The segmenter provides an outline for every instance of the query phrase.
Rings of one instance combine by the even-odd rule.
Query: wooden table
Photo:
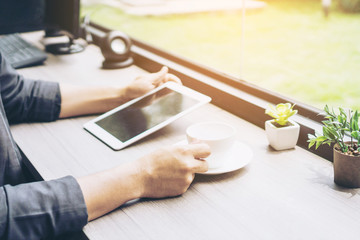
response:
[[[60,120],[50,123],[41,123],[21,124],[12,126],[12,132],[19,146],[43,179],[48,180],[70,175],[78,177],[113,167],[135,159],[164,145],[174,144],[185,139],[184,133],[187,126],[196,122],[210,120],[220,120],[231,124],[238,129],[237,140],[249,145],[254,153],[254,157],[249,165],[235,172],[213,176],[197,175],[190,189],[181,196],[172,198],[151,200],[147,199],[131,202],[105,216],[91,222],[83,230],[90,239],[244,239],[360,239],[360,202],[359,189],[346,189],[336,186],[333,182],[332,163],[317,156],[301,148],[283,151],[274,151],[268,145],[264,130],[229,113],[211,104],[208,104],[133,145],[120,151],[113,151],[82,128],[83,124],[96,116],[89,116]],[[102,58],[99,49],[94,46],[88,46],[84,53],[62,56],[49,56],[46,65],[19,70],[28,77],[77,84],[123,84],[145,71],[135,66],[120,70],[104,70],[100,69]]]

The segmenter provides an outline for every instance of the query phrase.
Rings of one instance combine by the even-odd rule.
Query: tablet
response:
[[[184,86],[172,82],[168,82],[143,96],[130,101],[84,124],[84,128],[89,132],[114,150],[119,150],[160,129],[179,118],[199,107],[211,101],[211,98],[198,92]]]

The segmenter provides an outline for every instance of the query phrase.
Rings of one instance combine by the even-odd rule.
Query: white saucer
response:
[[[248,145],[238,141],[236,141],[232,149],[232,153],[230,154],[231,158],[227,159],[223,165],[223,166],[216,168],[211,168],[206,172],[202,173],[198,173],[196,174],[209,175],[213,175],[231,172],[239,169],[245,166],[252,160],[253,154],[252,150],[251,149]],[[175,144],[176,145],[184,145],[188,144],[186,139]]]

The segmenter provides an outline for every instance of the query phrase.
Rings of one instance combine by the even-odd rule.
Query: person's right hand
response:
[[[140,158],[137,163],[140,174],[140,182],[142,186],[141,197],[157,198],[181,195],[188,189],[194,178],[195,173],[205,172],[209,169],[206,161],[201,159],[210,155],[210,149],[208,145],[204,144],[188,144],[190,145],[174,146],[158,150],[147,156]]]
[[[201,143],[187,145],[179,146],[172,146],[158,150],[135,161],[129,162],[110,169],[86,176],[77,179],[82,191],[87,208],[89,221],[101,216],[131,200],[144,197],[159,198],[179,195],[183,193],[188,189],[194,178],[196,172],[206,172],[208,169],[207,161],[200,159],[207,157],[210,153],[210,149],[208,145]]]

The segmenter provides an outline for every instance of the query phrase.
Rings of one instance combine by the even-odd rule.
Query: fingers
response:
[[[173,74],[168,73],[169,69],[165,66],[163,66],[161,70],[159,72],[153,73],[151,74],[153,78],[152,83],[153,85],[158,86],[166,82],[170,82],[169,81],[177,83],[182,85],[180,78],[179,78]]]
[[[195,144],[191,144],[187,145],[189,151],[191,152],[195,159],[196,158],[205,158],[209,156],[211,152],[210,149],[210,148],[207,144],[201,143],[197,143]]]
[[[194,173],[198,173],[207,172],[208,170],[208,163],[204,160],[200,159],[196,159],[192,162],[193,164],[192,169]]]
[[[165,66],[163,66],[161,70],[155,73],[153,73],[151,74],[152,78],[152,84],[156,86],[157,86],[163,82],[166,78],[166,76],[168,72],[168,68]]]
[[[186,145],[186,150],[193,156],[193,160],[189,163],[190,165],[190,167],[194,173],[199,173],[208,171],[208,163],[204,160],[200,158],[205,158],[209,156],[210,154],[210,147],[206,144],[202,143],[198,143],[196,144],[192,144]]]
[[[165,82],[166,80],[166,82],[171,81],[182,85],[182,83],[180,79],[181,78],[179,78],[176,76],[172,74],[168,73],[169,74],[166,74]]]

